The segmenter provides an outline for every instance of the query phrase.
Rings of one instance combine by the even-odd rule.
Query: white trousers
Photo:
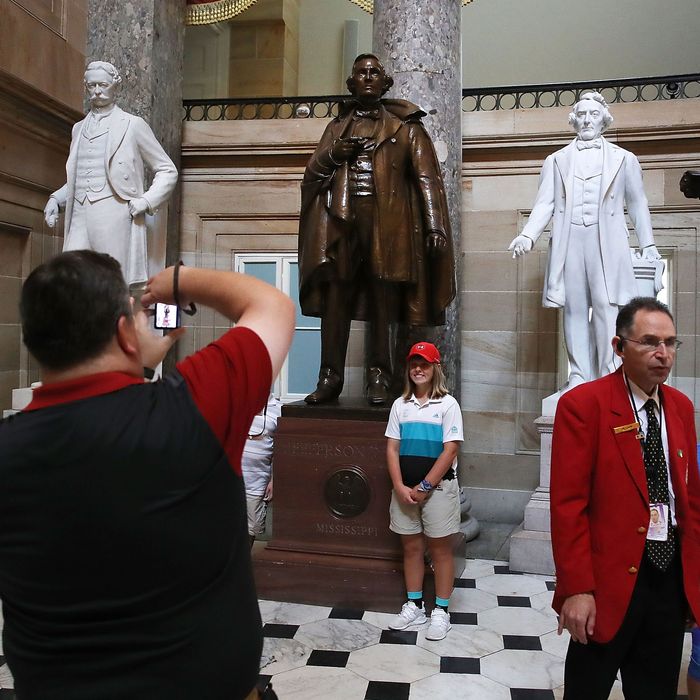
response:
[[[615,323],[619,307],[609,301],[603,269],[598,225],[587,226],[571,224],[567,253],[564,270],[564,285],[566,296],[564,311],[564,331],[570,366],[569,382],[571,386],[594,379],[615,371],[616,367],[611,341],[615,334]]]
[[[86,198],[82,204],[74,200],[69,232],[68,244],[64,246],[64,250],[77,250],[88,249],[114,257],[120,263],[124,276],[128,273],[132,219],[129,212],[128,202],[115,196],[111,196],[92,203]]]

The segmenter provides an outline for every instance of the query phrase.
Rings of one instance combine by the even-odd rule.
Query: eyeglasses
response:
[[[620,336],[620,340],[632,342],[638,344],[643,352],[652,352],[657,350],[664,346],[668,352],[674,352],[682,345],[682,341],[675,338],[661,339],[653,337],[646,337],[641,340],[637,340]]]

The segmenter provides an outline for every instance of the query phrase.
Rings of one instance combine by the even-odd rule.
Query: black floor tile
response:
[[[556,586],[556,582],[554,581],[546,581],[546,586],[548,591],[554,591]]]
[[[350,652],[325,650],[313,650],[307,662],[307,666],[315,666],[332,667],[345,668],[350,654]]]
[[[499,607],[531,607],[531,602],[529,597],[525,596],[502,596],[498,595],[497,598]]]
[[[263,626],[263,636],[266,637],[271,638],[292,639],[296,633],[300,625],[277,624],[269,623]]]
[[[554,694],[552,690],[546,689],[527,689],[511,688],[511,700],[554,700]]]
[[[415,630],[406,631],[388,630],[383,630],[380,638],[379,643],[392,644],[415,645],[416,643],[418,632]]]
[[[540,638],[536,636],[516,635],[503,635],[504,647],[505,649],[518,650],[531,650],[540,651],[542,650]]]
[[[450,612],[450,620],[451,624],[474,625],[478,625],[477,618],[477,613],[473,613],[469,612],[466,613],[462,612]]]
[[[333,607],[329,616],[329,619],[338,619],[361,620],[364,614],[363,610],[352,609],[348,608],[337,608]]]
[[[467,578],[465,579],[455,579],[454,584],[454,588],[467,588],[472,589],[476,588],[476,579]]]
[[[366,692],[364,700],[408,700],[410,689],[410,683],[387,682],[377,681],[370,681]]]
[[[469,674],[480,674],[480,658],[453,657],[441,657],[440,666],[440,673]]]
[[[511,572],[508,565],[495,565],[494,568],[494,574],[510,574]]]

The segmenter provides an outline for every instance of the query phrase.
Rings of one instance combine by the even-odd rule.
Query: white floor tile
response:
[[[323,650],[352,651],[378,643],[381,636],[381,630],[370,624],[359,620],[329,619],[302,625],[295,635],[295,639],[313,649]]]
[[[498,606],[497,596],[493,594],[478,589],[470,588],[455,588],[450,599],[449,610],[455,612],[474,612],[478,613]]]
[[[499,650],[503,649],[503,643],[502,636],[492,631],[478,626],[464,625],[453,625],[444,640],[436,641],[426,640],[427,627],[419,631],[417,645],[442,657],[452,656],[457,657],[481,657]]]
[[[534,595],[547,591],[546,582],[523,575],[508,574],[502,575],[495,575],[478,578],[476,583],[477,589],[498,595],[507,596],[527,596]]]
[[[493,680],[509,685],[509,687],[546,689],[559,687],[563,682],[564,666],[563,660],[547,653],[538,651],[504,650],[485,657],[481,661],[481,674]]]
[[[285,700],[328,700],[331,696],[333,700],[364,700],[368,684],[367,680],[346,669],[329,667],[304,666],[304,667],[276,675],[273,679],[273,688],[277,695]]]
[[[531,608],[509,607],[500,607],[487,610],[478,615],[479,626],[487,628],[504,635],[529,635],[540,636],[558,628],[556,619]]]
[[[416,646],[396,644],[380,644],[360,650],[351,653],[346,667],[368,680],[410,683],[440,672],[440,659],[438,655]]]
[[[409,696],[410,700],[441,700],[445,699],[464,700],[510,700],[510,691],[504,686],[480,675],[472,674],[451,674],[441,673],[412,684]]]
[[[266,638],[264,641],[263,651],[261,661],[261,673],[267,675],[272,675],[300,667],[305,665],[310,655],[312,649],[301,643],[295,640],[291,639]]]
[[[299,625],[319,620],[327,619],[332,608],[327,607],[260,600],[259,605],[262,619],[264,624],[270,623]]]

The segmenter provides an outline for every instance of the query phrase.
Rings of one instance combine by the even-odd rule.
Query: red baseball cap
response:
[[[420,342],[413,345],[406,358],[409,359],[413,356],[419,356],[421,357],[430,363],[439,363],[441,360],[441,356],[439,351],[436,346],[428,342]]]

